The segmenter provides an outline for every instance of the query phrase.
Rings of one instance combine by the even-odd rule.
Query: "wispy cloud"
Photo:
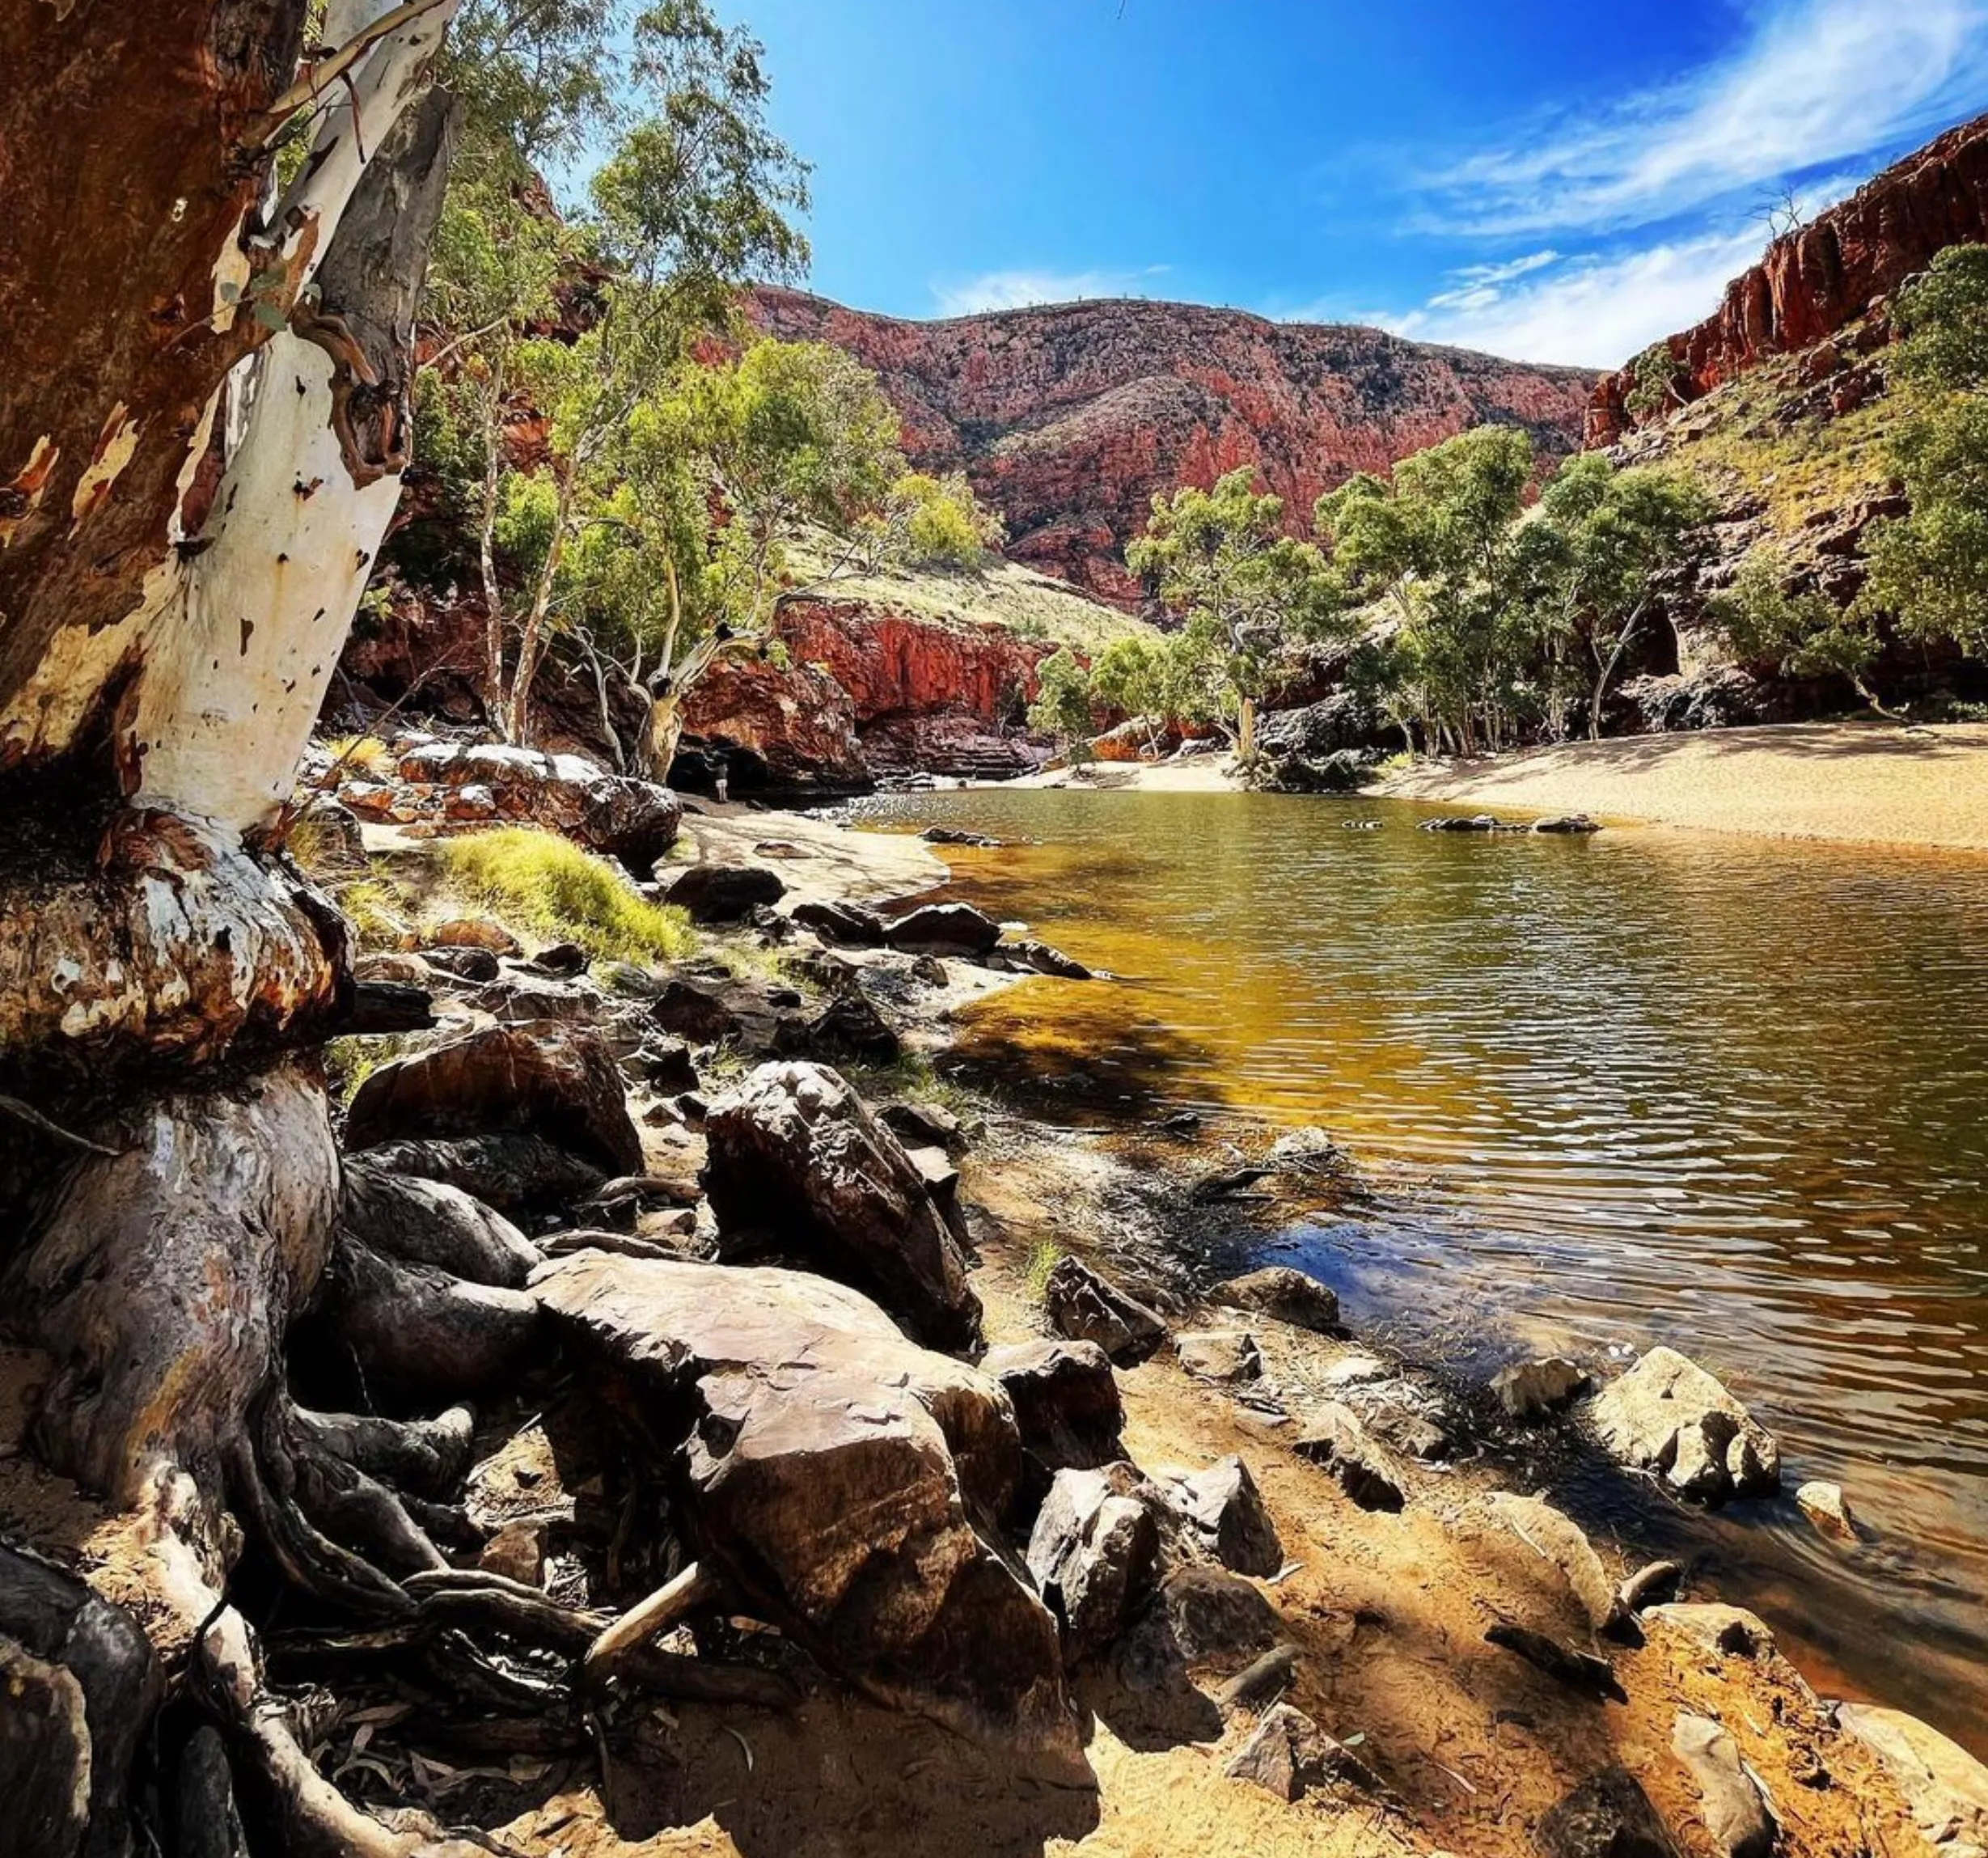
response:
[[[1656,225],[1733,201],[1782,179],[1899,146],[1978,108],[1988,94],[1988,0],[1764,0],[1750,11],[1749,32],[1728,57],[1662,88],[1626,98],[1604,111],[1553,113],[1412,180],[1421,230],[1514,238],[1570,228],[1595,235]]]
[[[1025,269],[995,270],[962,281],[932,285],[937,315],[945,317],[1103,297],[1144,296],[1152,294],[1155,281],[1170,270],[1167,265],[1152,265],[1134,271],[1093,270],[1066,273]]]

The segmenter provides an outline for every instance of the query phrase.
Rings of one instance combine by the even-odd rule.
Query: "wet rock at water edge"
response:
[[[1516,1420],[1529,1420],[1542,1418],[1567,1404],[1590,1385],[1590,1377],[1576,1364],[1562,1357],[1548,1357],[1513,1365],[1499,1371],[1491,1380],[1491,1389],[1505,1412]]]
[[[1531,829],[1534,833],[1547,835],[1586,836],[1597,833],[1603,828],[1584,812],[1545,818],[1535,822]]]
[[[1647,1563],[1623,1581],[1618,1590],[1622,1609],[1632,1616],[1675,1595],[1683,1579],[1683,1569],[1678,1563],[1666,1559]]]
[[[1263,1362],[1254,1335],[1243,1330],[1223,1330],[1183,1333],[1175,1339],[1176,1356],[1183,1371],[1198,1378],[1217,1382],[1234,1383],[1254,1381],[1262,1377]]]
[[[1423,822],[1420,829],[1429,832],[1456,833],[1491,832],[1508,828],[1492,815],[1485,814],[1469,816],[1441,816]]]
[[[1682,1712],[1676,1718],[1672,1740],[1673,1752],[1690,1775],[1702,1796],[1700,1814],[1719,1851],[1729,1858],[1768,1858],[1777,1842],[1778,1828],[1764,1799],[1744,1768],[1735,1740],[1717,1722]]]
[[[665,901],[687,912],[694,921],[704,924],[734,923],[744,921],[756,908],[776,904],[785,894],[786,885],[776,873],[760,866],[699,864],[684,870],[666,887]]]
[[[1165,1467],[1153,1474],[1152,1486],[1186,1526],[1192,1538],[1200,1548],[1233,1572],[1265,1578],[1277,1572],[1284,1564],[1284,1547],[1253,1477],[1240,1458],[1233,1454],[1198,1472]]]
[[[1166,1325],[1156,1312],[1133,1298],[1075,1258],[1067,1256],[1059,1260],[1045,1282],[1043,1302],[1052,1327],[1067,1338],[1095,1342],[1115,1364],[1131,1365],[1148,1358],[1166,1338]]]
[[[1602,1443],[1619,1460],[1636,1468],[1656,1471],[1679,1493],[1709,1500],[1774,1490],[1780,1482],[1780,1453],[1775,1441],[1715,1378],[1675,1350],[1660,1346],[1645,1353],[1625,1374],[1603,1389],[1593,1403],[1592,1418]]]
[[[1840,1486],[1825,1480],[1812,1480],[1801,1484],[1796,1492],[1796,1502],[1808,1521],[1821,1533],[1844,1542],[1855,1543],[1860,1537],[1858,1522]]]
[[[719,1227],[721,1247],[733,1254],[772,1242],[801,1252],[827,1274],[870,1289],[935,1347],[971,1347],[979,1340],[981,1312],[958,1242],[923,1175],[894,1135],[873,1119],[852,1087],[835,1071],[809,1062],[766,1064],[710,1106],[704,1124],[708,1153],[704,1181]]]
[[[1095,1656],[1117,1642],[1155,1585],[1161,1543],[1153,1495],[1135,1467],[1123,1462],[1093,1471],[1064,1470],[1056,1473],[1034,1525],[1026,1555],[1030,1572],[1062,1627],[1066,1657],[1072,1664]]]
[[[1298,1455],[1326,1469],[1352,1502],[1363,1509],[1392,1513],[1402,1511],[1405,1503],[1402,1474],[1389,1453],[1369,1436],[1356,1414],[1342,1403],[1327,1401],[1305,1416],[1302,1430],[1292,1447]]]
[[[884,924],[884,938],[888,946],[902,952],[979,958],[991,954],[1000,940],[1000,926],[981,912],[966,904],[950,903],[923,905]]]
[[[1321,1729],[1313,1720],[1291,1705],[1280,1704],[1267,1711],[1241,1749],[1225,1764],[1224,1771],[1229,1777],[1250,1781],[1288,1803],[1313,1790],[1344,1791],[1377,1797],[1386,1792],[1378,1776],[1352,1751]]]
[[[1013,1403],[1024,1455],[1022,1498],[1025,1507],[1038,1505],[1060,1470],[1095,1470],[1123,1458],[1123,1405],[1109,1358],[1096,1344],[1081,1340],[1040,1340],[991,1350],[982,1363],[983,1370],[997,1378]]]
[[[1624,1768],[1607,1768],[1582,1783],[1540,1819],[1536,1840],[1542,1858],[1680,1858],[1679,1850],[1667,1827],[1638,1782]]]
[[[919,836],[927,843],[967,848],[993,849],[999,848],[1002,842],[997,839],[965,830],[940,826],[925,827]]]
[[[1303,1272],[1287,1266],[1267,1266],[1218,1284],[1210,1293],[1212,1301],[1222,1306],[1241,1310],[1317,1333],[1332,1335],[1340,1332],[1339,1300],[1332,1290]]]
[[[1013,966],[1038,974],[1060,978],[1083,980],[1093,979],[1093,971],[1049,945],[1034,939],[1022,938],[999,944],[993,954]]]

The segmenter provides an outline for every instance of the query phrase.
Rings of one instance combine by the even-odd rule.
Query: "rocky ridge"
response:
[[[1143,527],[1153,494],[1254,463],[1293,516],[1307,523],[1316,497],[1358,470],[1385,471],[1397,460],[1478,423],[1523,425],[1548,459],[1575,450],[1593,375],[1587,370],[1516,363],[1357,327],[1275,323],[1245,312],[1201,306],[1115,299],[1026,308],[921,323],[852,310],[803,292],[762,286],[747,306],[759,326],[782,339],[831,341],[874,370],[903,417],[906,452],[922,469],[967,471],[983,498],[1005,514],[1011,557],[1106,599],[1131,603],[1140,591],[1123,566],[1123,545]]]

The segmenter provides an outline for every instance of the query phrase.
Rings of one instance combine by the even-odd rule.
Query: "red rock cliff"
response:
[[[1124,544],[1144,527],[1153,495],[1186,481],[1206,486],[1226,469],[1254,462],[1297,523],[1309,523],[1314,498],[1356,470],[1385,470],[1398,459],[1486,420],[1525,425],[1543,453],[1557,457],[1576,447],[1593,371],[1517,364],[1476,353],[1411,342],[1370,328],[1275,323],[1235,311],[1143,301],[1106,300],[918,323],[848,310],[808,294],[762,287],[749,306],[761,326],[781,339],[829,341],[874,370],[903,417],[907,452],[926,469],[963,468],[1009,526],[1009,557],[1121,602],[1137,596],[1122,562]]]
[[[1719,310],[1694,328],[1668,339],[1677,366],[1676,396],[1689,402],[1772,354],[1804,349],[1872,311],[1901,282],[1948,246],[1988,239],[1988,114],[1954,129],[1877,176],[1848,198],[1770,244],[1759,263],[1728,285]],[[1639,422],[1626,404],[1635,380],[1628,367],[1597,383],[1588,409],[1585,442],[1592,448],[1612,444]]]

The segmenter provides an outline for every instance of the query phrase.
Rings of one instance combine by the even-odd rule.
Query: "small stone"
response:
[[[1379,1358],[1366,1354],[1354,1354],[1341,1359],[1327,1369],[1322,1378],[1325,1385],[1337,1390],[1370,1384],[1394,1378],[1397,1369]]]
[[[1377,1775],[1348,1749],[1322,1730],[1313,1720],[1291,1705],[1280,1704],[1267,1711],[1246,1742],[1224,1767],[1229,1777],[1249,1780],[1288,1802],[1297,1800],[1309,1790],[1341,1788],[1377,1796],[1386,1791]]]
[[[1067,1338],[1095,1342],[1115,1363],[1130,1364],[1147,1359],[1166,1337],[1166,1326],[1159,1316],[1075,1258],[1065,1256],[1051,1270],[1044,1286],[1043,1303],[1052,1327]]]
[[[548,1531],[544,1522],[522,1521],[509,1523],[487,1543],[476,1558],[478,1567],[535,1588],[544,1584]]]
[[[1796,1501],[1805,1516],[1820,1532],[1843,1541],[1855,1542],[1859,1534],[1856,1520],[1839,1485],[1823,1480],[1811,1480],[1802,1484],[1796,1492]]]
[[[1624,1768],[1609,1767],[1584,1781],[1541,1818],[1536,1841],[1542,1858],[1680,1858],[1675,1842],[1639,1783]]]
[[[1736,1743],[1718,1723],[1682,1712],[1676,1718],[1672,1744],[1673,1752],[1693,1777],[1702,1797],[1701,1815],[1718,1848],[1730,1858],[1767,1858],[1777,1842],[1777,1826],[1756,1786],[1743,1768]]]
[[[1216,1285],[1210,1299],[1219,1306],[1245,1310],[1313,1332],[1326,1334],[1338,1333],[1340,1324],[1339,1300],[1331,1289],[1301,1272],[1287,1266],[1267,1266]]]
[[[1563,1406],[1589,1385],[1588,1376],[1576,1364],[1562,1357],[1549,1357],[1514,1365],[1501,1370],[1491,1378],[1491,1388],[1505,1411],[1515,1419],[1530,1420],[1542,1417]]]
[[[1779,1452],[1776,1443],[1717,1378],[1675,1350],[1660,1346],[1646,1352],[1626,1373],[1602,1390],[1593,1404],[1593,1424],[1605,1446],[1621,1461],[1637,1468],[1659,1471],[1680,1494],[1716,1502],[1733,1493],[1747,1494],[1779,1488]]]
[[[522,953],[522,946],[514,936],[495,919],[485,916],[449,919],[434,926],[427,934],[428,942],[438,947],[484,949],[496,955],[514,958]]]
[[[1682,1567],[1673,1560],[1659,1560],[1645,1564],[1622,1581],[1618,1593],[1624,1610],[1631,1616],[1677,1593],[1683,1576]]]
[[[1244,1330],[1200,1331],[1180,1335],[1176,1340],[1176,1353],[1182,1369],[1199,1378],[1229,1384],[1259,1379],[1263,1370],[1262,1357],[1254,1336]]]
[[[763,867],[700,864],[686,869],[670,883],[665,894],[667,904],[686,911],[694,921],[708,925],[743,921],[757,907],[774,905],[785,895],[786,886],[776,874]]]

